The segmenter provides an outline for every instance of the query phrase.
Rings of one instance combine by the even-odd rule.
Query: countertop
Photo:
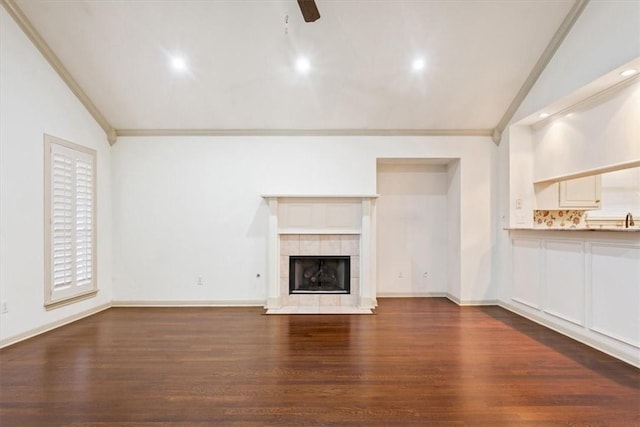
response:
[[[544,232],[551,231],[555,232],[559,231],[564,232],[618,232],[629,233],[640,232],[640,227],[624,228],[620,227],[612,228],[546,228],[524,227],[522,228],[504,228],[504,230],[511,231],[540,231]]]

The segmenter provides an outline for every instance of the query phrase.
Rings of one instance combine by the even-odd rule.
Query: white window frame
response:
[[[96,150],[85,147],[45,134],[44,139],[44,148],[45,270],[44,304],[47,309],[54,308],[94,296],[97,292],[97,195]]]

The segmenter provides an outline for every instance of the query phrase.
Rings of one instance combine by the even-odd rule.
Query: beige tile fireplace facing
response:
[[[268,314],[336,313],[363,313],[370,314],[376,305],[375,268],[375,200],[377,196],[329,196],[269,195],[264,197],[269,204],[268,295],[265,307]],[[350,294],[289,294],[289,256],[350,256]]]
[[[280,294],[282,306],[291,307],[357,307],[356,295],[359,295],[359,256],[360,252],[359,235],[329,235],[311,234],[307,235],[291,234],[280,234]],[[346,295],[320,294],[316,295],[308,294],[289,295],[289,257],[293,255],[311,255],[350,256],[350,294]],[[313,251],[307,251],[303,248],[313,248]],[[319,252],[315,252],[315,248],[319,248]]]

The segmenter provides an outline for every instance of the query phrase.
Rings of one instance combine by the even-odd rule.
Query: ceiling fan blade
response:
[[[313,22],[320,18],[320,15],[314,0],[297,0],[303,16],[305,22]]]

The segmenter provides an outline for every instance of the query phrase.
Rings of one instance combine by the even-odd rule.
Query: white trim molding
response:
[[[264,307],[265,303],[265,300],[114,300],[111,304],[112,307],[186,307]]]
[[[118,137],[153,137],[176,136],[484,136],[488,137],[492,135],[493,130],[489,129],[117,129],[115,132]]]
[[[443,298],[447,297],[447,293],[443,292],[417,292],[413,293],[401,292],[387,292],[381,293],[377,293],[377,298]]]
[[[111,303],[105,303],[91,309],[83,311],[74,315],[69,316],[54,322],[35,328],[14,336],[0,340],[0,349],[17,343],[44,333],[58,328],[82,319],[91,316],[108,309],[112,306]]]
[[[445,296],[448,299],[459,306],[493,306],[498,305],[499,301],[497,300],[464,300],[460,299],[449,293],[446,293]]]

